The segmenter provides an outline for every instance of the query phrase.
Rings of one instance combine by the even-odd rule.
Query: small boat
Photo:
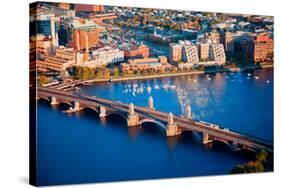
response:
[[[267,80],[266,83],[269,84],[270,82],[271,81]]]
[[[176,86],[175,85],[171,85],[170,88],[172,89],[176,89]]]
[[[259,79],[259,77],[257,76],[255,76],[255,79]]]
[[[207,80],[211,80],[212,79],[208,77]]]
[[[246,74],[249,76],[251,76],[251,73]]]
[[[151,87],[149,85],[147,88],[147,92],[150,93],[151,91]]]

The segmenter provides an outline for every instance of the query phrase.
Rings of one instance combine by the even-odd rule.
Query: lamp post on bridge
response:
[[[191,119],[192,119],[192,117],[191,106],[189,105],[187,105],[186,110],[186,118]]]
[[[166,127],[167,127],[166,131],[166,135],[169,136],[177,136],[175,135],[179,134],[178,127],[174,122],[173,114],[170,112],[168,116],[168,123]]]
[[[150,109],[154,109],[153,99],[151,95],[148,99],[148,108]]]
[[[135,112],[133,103],[130,103],[129,108],[128,116],[127,121],[127,125],[130,126],[135,126],[139,124],[139,117],[137,113]]]

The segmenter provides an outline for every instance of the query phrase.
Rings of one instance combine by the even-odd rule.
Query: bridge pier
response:
[[[237,141],[233,141],[232,145],[233,149],[233,151],[236,151],[238,149],[238,145]]]
[[[99,106],[99,112],[100,110],[99,117],[105,117],[106,115],[106,110],[104,106]]]
[[[127,125],[130,126],[134,126],[139,125],[139,117],[137,113],[135,113],[134,108],[134,107],[133,103],[130,103],[129,108],[129,112],[127,120]]]
[[[51,105],[55,105],[59,104],[59,103],[56,98],[52,96],[51,99]]]
[[[203,133],[203,138],[202,143],[204,144],[208,144],[210,142],[209,138],[209,134],[204,132]]]
[[[176,124],[175,124],[173,119],[173,115],[171,112],[168,117],[168,125],[166,127],[166,134],[168,137],[173,136],[175,136],[179,134],[178,128]]]
[[[78,110],[76,111],[80,110],[80,103],[77,101],[75,101],[74,104],[74,110]]]

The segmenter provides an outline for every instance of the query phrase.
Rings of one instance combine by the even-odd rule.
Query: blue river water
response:
[[[62,104],[53,108],[47,101],[39,100],[38,105],[38,162],[38,185],[68,184],[128,180],[149,179],[175,177],[183,177],[228,174],[235,165],[247,162],[254,157],[249,153],[234,153],[226,145],[216,142],[207,146],[201,144],[200,135],[188,132],[173,138],[166,138],[164,130],[153,124],[145,124],[140,127],[128,128],[124,119],[115,115],[111,115],[101,120],[93,110],[85,110],[78,113],[65,115],[62,111],[69,107]],[[171,77],[156,79],[100,83],[83,87],[75,92],[98,96],[109,99],[117,100],[127,103],[132,102],[136,105],[147,106],[148,97],[153,96],[155,108],[167,112],[171,112],[177,115],[184,115],[187,104],[191,106],[193,118],[214,123],[227,128],[268,140],[273,142],[273,69],[262,69],[235,73],[220,73]]]

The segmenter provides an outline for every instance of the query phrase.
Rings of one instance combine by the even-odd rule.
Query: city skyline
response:
[[[34,130],[38,129],[38,152],[33,153],[38,157],[38,179],[33,173],[33,184],[43,185],[124,180],[164,178],[236,173],[273,172],[273,80],[274,58],[274,17],[268,16],[218,13],[178,10],[60,3],[37,2],[30,4],[30,87],[34,92],[35,108],[38,112],[38,122]],[[56,145],[52,140],[60,141],[59,132],[65,130],[63,143]],[[70,175],[67,169],[70,167],[82,173],[76,176]],[[63,152],[73,154],[77,163],[73,163],[74,158],[63,159]],[[111,138],[116,138],[121,150],[112,147]],[[115,132],[113,124],[119,125],[127,133]],[[46,168],[50,163],[61,164],[62,168]],[[86,142],[79,142],[81,149],[75,147],[77,137],[82,140],[88,138]],[[140,156],[149,158],[152,153],[156,158],[145,162]],[[190,165],[192,160],[202,164],[201,168]],[[124,168],[124,172],[117,174],[112,168],[119,170]],[[80,152],[92,158],[84,160]],[[132,156],[135,163],[125,162]],[[92,119],[98,127],[89,126]],[[143,169],[147,174],[142,175],[137,172]],[[132,177],[128,177],[133,168],[135,170]],[[100,139],[99,131],[107,141]],[[100,165],[109,159],[108,165]],[[141,143],[152,144],[147,147]],[[92,139],[89,133],[96,135]],[[208,156],[212,162],[207,162]],[[179,161],[185,164],[181,167]],[[101,175],[95,173],[97,169]],[[136,161],[143,165],[138,166]],[[225,159],[225,164],[220,163]],[[51,126],[56,125],[57,129]]]

